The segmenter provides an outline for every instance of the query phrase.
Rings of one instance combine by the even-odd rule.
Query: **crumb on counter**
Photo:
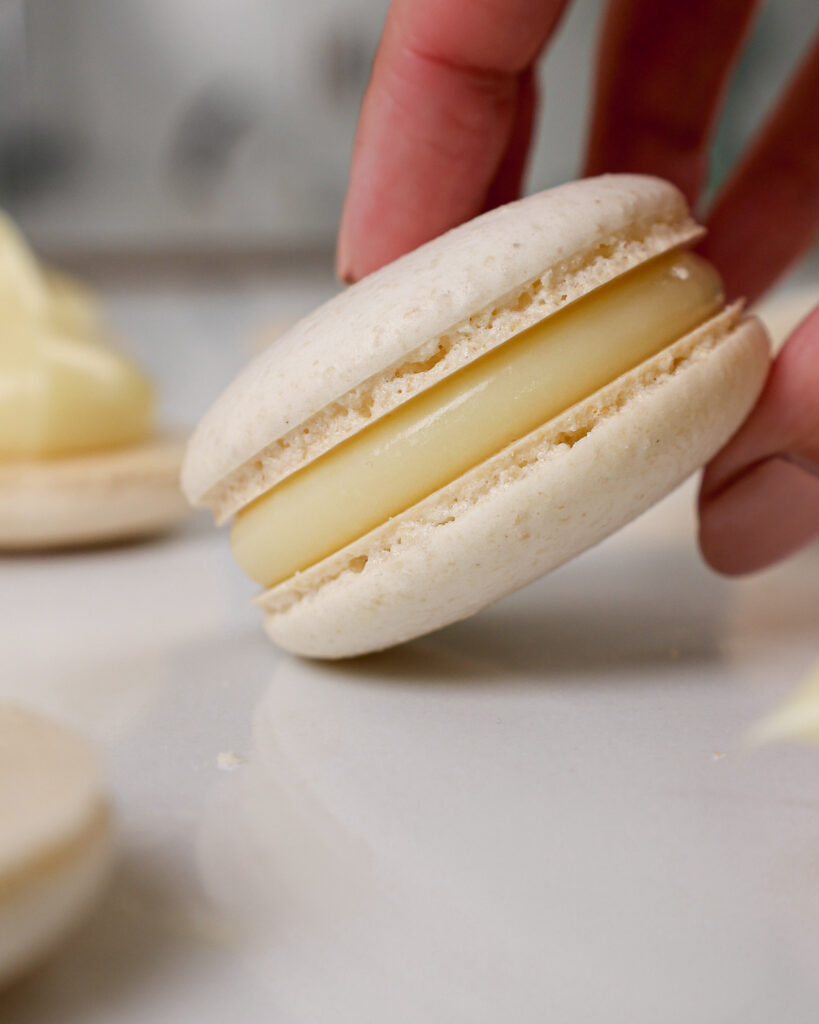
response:
[[[218,769],[222,771],[235,771],[239,766],[245,762],[245,758],[238,754],[232,751],[223,751],[218,753],[216,760]]]

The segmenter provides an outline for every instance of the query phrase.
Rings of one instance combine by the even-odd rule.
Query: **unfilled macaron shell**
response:
[[[179,488],[178,480],[185,442],[177,436],[163,436],[135,446],[62,459],[0,463],[0,550],[34,550],[95,544],[138,538],[168,529],[187,517],[191,512]]]
[[[84,741],[44,718],[9,704],[0,703],[0,984],[9,981],[42,956],[85,915],[104,884],[111,863],[112,837],[109,812],[103,793],[99,765],[93,752]]]

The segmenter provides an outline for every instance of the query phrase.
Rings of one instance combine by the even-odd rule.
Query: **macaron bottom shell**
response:
[[[0,551],[34,552],[57,548],[88,546],[142,538],[173,528],[190,516],[190,510],[181,493],[178,481],[185,441],[177,435],[158,435],[144,443],[85,455],[56,459],[20,460],[0,462]]]
[[[273,641],[285,649],[307,657],[346,658],[384,649],[468,617],[499,598],[530,583],[607,537],[666,495],[715,453],[737,429],[761,391],[770,362],[769,341],[763,327],[754,318],[740,320],[737,308],[727,310],[645,363],[432,496],[329,558],[260,595],[257,602],[265,616],[265,629]]]

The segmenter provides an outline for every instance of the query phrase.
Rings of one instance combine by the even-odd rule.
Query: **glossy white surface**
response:
[[[743,749],[744,730],[786,696],[819,655],[819,549],[741,583],[721,580],[703,568],[694,549],[690,486],[601,547],[473,619],[386,655],[338,666],[300,662],[278,653],[263,637],[250,585],[231,561],[226,536],[199,520],[187,531],[151,544],[39,558],[13,558],[0,563],[1,690],[94,737],[104,752],[119,813],[121,867],[94,919],[45,968],[0,998],[0,1020],[23,1024],[219,1024],[234,1019],[292,1024],[400,1022],[686,1024],[695,1021],[813,1024],[819,1002],[819,748]],[[173,295],[113,296],[120,320],[149,341],[148,359],[177,387],[173,407],[190,418],[246,356],[236,339],[254,319],[287,318],[324,286],[295,292],[285,284],[273,297],[198,295],[192,308]],[[201,345],[196,375],[182,372]]]

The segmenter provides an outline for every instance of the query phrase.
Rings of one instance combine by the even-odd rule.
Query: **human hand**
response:
[[[362,108],[338,244],[338,271],[344,280],[354,280],[485,209],[514,199],[519,191],[528,152],[536,102],[535,63],[554,31],[568,0],[393,0]],[[700,195],[706,171],[708,147],[723,91],[758,3],[754,0],[689,0],[610,0],[599,55],[596,92],[585,174],[622,171],[656,174],[677,184],[693,206]],[[701,546],[710,564],[724,572],[750,571],[782,557],[819,532],[819,314],[813,313],[790,339],[776,360],[761,400],[743,427],[706,470],[700,498]],[[722,272],[728,295],[755,300],[816,237],[819,221],[819,44],[817,38],[757,139],[704,218],[709,232],[701,250]]]

